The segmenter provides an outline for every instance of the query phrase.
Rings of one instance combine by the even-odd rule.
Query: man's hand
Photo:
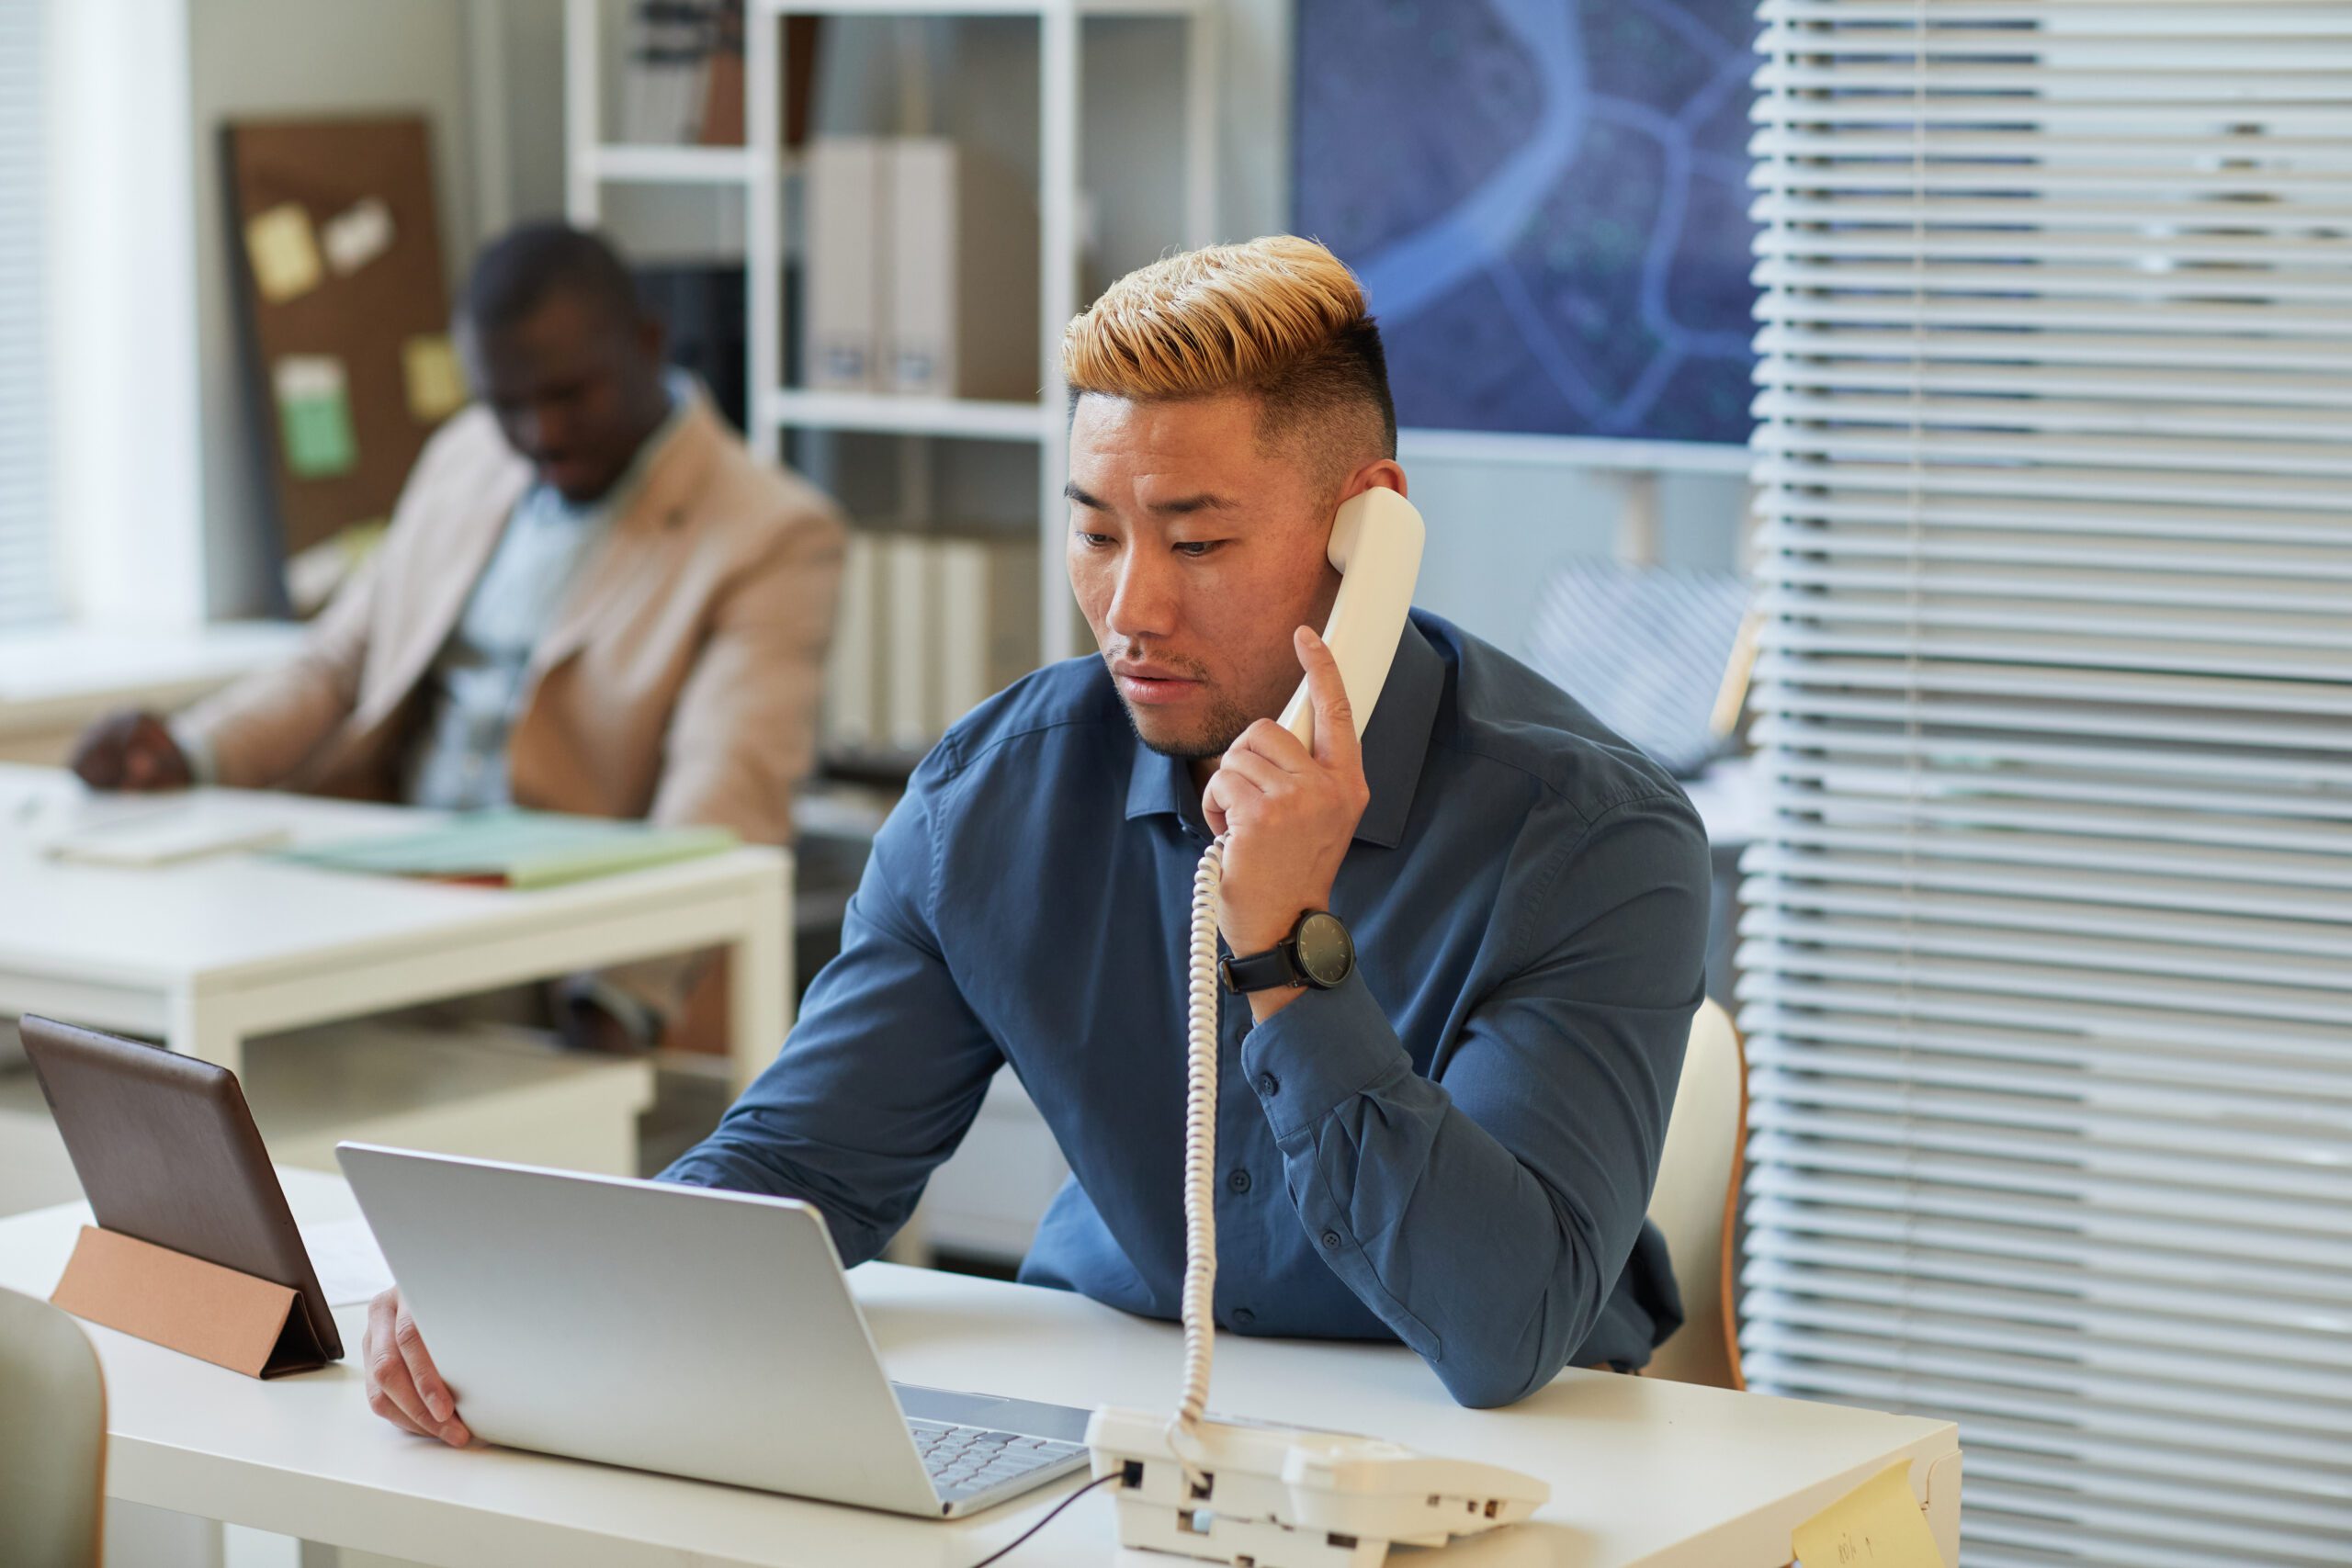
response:
[[[1229,834],[1219,896],[1218,923],[1231,952],[1241,956],[1264,951],[1286,937],[1302,912],[1328,908],[1333,883],[1369,798],[1358,736],[1341,676],[1331,652],[1314,631],[1302,626],[1294,637],[1315,714],[1313,751],[1272,718],[1257,720],[1229,747],[1204,791],[1204,814],[1212,831]],[[1252,1013],[1261,1021],[1297,997],[1295,991],[1280,989],[1251,993]]]
[[[95,789],[144,791],[184,788],[193,781],[189,763],[161,718],[151,713],[125,710],[99,720],[83,734],[71,759],[71,766],[85,784]]]
[[[396,1288],[381,1292],[370,1303],[363,1347],[368,1402],[372,1412],[405,1430],[462,1448],[471,1441],[471,1433],[457,1416],[454,1399],[435,1366]]]

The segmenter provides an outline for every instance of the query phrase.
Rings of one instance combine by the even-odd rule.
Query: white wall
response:
[[[264,524],[267,480],[255,443],[235,308],[220,129],[230,119],[422,111],[430,121],[443,249],[454,279],[475,246],[465,0],[186,0],[189,46],[202,482],[205,515],[207,604],[214,617],[253,613],[268,604],[271,543]]]

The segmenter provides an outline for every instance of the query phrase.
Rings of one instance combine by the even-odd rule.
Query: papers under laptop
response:
[[[929,1517],[964,1517],[1087,1466],[1087,1410],[888,1382],[818,1211],[787,1200],[434,1156],[345,1142],[337,1156],[440,1372],[459,1395],[459,1414],[476,1437],[495,1443]]]

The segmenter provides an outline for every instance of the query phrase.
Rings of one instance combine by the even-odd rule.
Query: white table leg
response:
[[[224,1066],[233,1073],[242,1073],[242,1031],[226,1021],[218,1001],[209,1001],[188,991],[177,989],[167,998],[165,1043],[172,1051]]]
[[[790,1023],[794,969],[789,920],[789,884],[779,867],[777,874],[747,897],[744,927],[729,947],[729,1047],[733,1089],[740,1094],[776,1055]]]

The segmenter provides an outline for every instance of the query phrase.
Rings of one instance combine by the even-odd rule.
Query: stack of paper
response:
[[[278,859],[329,870],[526,888],[548,886],[721,852],[740,842],[732,831],[718,827],[656,828],[645,824],[547,813],[504,810],[462,816],[443,826],[411,833],[374,836],[278,852]]]

